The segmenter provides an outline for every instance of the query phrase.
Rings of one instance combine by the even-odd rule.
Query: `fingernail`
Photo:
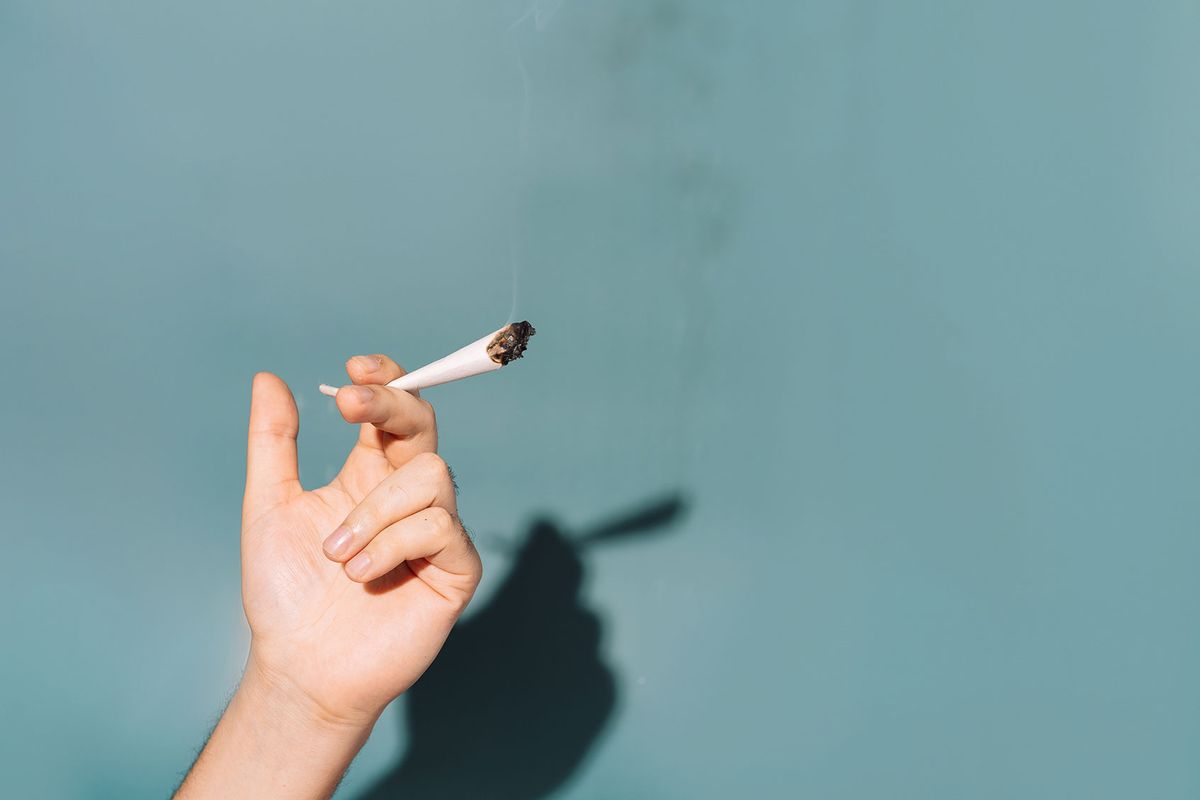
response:
[[[339,558],[345,555],[348,550],[352,536],[350,529],[343,526],[335,530],[324,542],[323,547],[326,553],[335,558]]]
[[[353,386],[348,388],[354,398],[364,404],[369,403],[374,399],[374,393],[370,388],[363,386]]]
[[[382,365],[382,359],[378,356],[359,355],[352,358],[356,365],[365,373],[372,373],[379,369]]]
[[[361,552],[348,562],[345,566],[345,570],[350,577],[357,579],[362,579],[368,572],[371,564],[371,560],[369,554],[365,552]]]

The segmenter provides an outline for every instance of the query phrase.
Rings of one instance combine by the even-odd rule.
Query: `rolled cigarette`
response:
[[[529,339],[537,332],[527,320],[510,324],[446,356],[390,382],[387,386],[408,391],[414,391],[497,370],[523,355]],[[338,387],[321,383],[319,390],[324,394],[331,396],[337,395]]]

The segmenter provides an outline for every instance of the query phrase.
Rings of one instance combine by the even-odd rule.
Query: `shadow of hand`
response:
[[[597,617],[581,605],[579,592],[584,566],[568,540],[549,521],[535,523],[513,569],[487,608],[457,628],[434,664],[409,693],[406,720],[411,743],[403,763],[366,795],[373,800],[388,798],[537,798],[546,796],[565,781],[576,768],[613,710],[616,690],[613,674],[600,660],[598,650],[600,627]]]
[[[614,711],[617,695],[614,673],[599,658],[601,626],[597,615],[583,605],[580,592],[585,572],[583,556],[592,545],[662,529],[683,511],[683,502],[675,495],[571,538],[549,519],[534,522],[518,553],[515,564],[487,607],[455,628],[434,664],[408,693],[405,720],[410,744],[402,762],[359,800],[421,800],[435,797],[444,800],[530,800],[547,797],[574,773]]]

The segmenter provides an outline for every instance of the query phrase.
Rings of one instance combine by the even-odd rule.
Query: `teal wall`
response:
[[[300,400],[302,477],[312,486],[328,478],[354,436],[316,390],[350,354],[383,350],[414,366],[499,325],[514,310],[539,328],[527,359],[501,374],[429,391],[487,568],[484,586],[442,664],[382,720],[339,796],[378,799],[407,781],[407,797],[706,798],[1193,798],[1200,794],[1200,414],[1200,103],[1200,8],[1189,2],[702,2],[623,0],[513,2],[87,2],[0,0],[0,500],[3,540],[0,772],[5,797],[162,798],[179,778],[236,681],[248,639],[240,609],[237,541],[245,419],[251,373],[270,368],[290,382]],[[420,766],[440,747],[457,758],[439,792]]]

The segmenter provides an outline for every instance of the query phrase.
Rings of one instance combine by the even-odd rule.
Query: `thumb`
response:
[[[286,501],[302,490],[299,482],[296,443],[299,421],[297,409],[291,393],[285,382],[271,373],[261,372],[255,375],[253,383],[248,435],[247,472],[243,511],[243,522],[253,520],[270,509]]]

